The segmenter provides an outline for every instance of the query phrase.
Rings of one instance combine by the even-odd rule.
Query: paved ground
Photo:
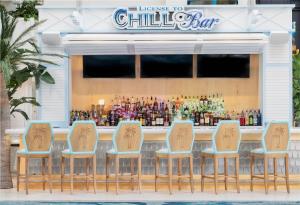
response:
[[[156,193],[153,191],[143,191],[142,195],[135,191],[122,191],[117,195],[112,191],[107,193],[103,191],[99,191],[95,194],[91,192],[76,190],[72,196],[68,190],[62,193],[58,189],[54,190],[53,194],[50,194],[48,190],[44,191],[34,190],[30,190],[29,195],[25,195],[25,191],[21,190],[22,191],[18,192],[14,189],[9,189],[7,190],[0,190],[0,201],[52,201],[85,201],[83,202],[94,201],[102,202],[109,201],[122,201],[126,202],[135,201],[284,201],[282,202],[291,201],[300,201],[300,190],[294,191],[290,194],[288,194],[282,190],[276,192],[271,190],[269,194],[265,195],[263,190],[256,190],[255,192],[251,192],[244,190],[239,194],[233,191],[222,191],[217,195],[210,191],[202,193],[198,191],[193,194],[187,191],[175,191],[173,195],[169,195],[167,191],[162,190]]]

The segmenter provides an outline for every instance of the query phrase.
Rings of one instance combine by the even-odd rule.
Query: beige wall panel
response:
[[[105,99],[106,104],[110,104],[111,100],[115,95],[126,96],[178,96],[182,95],[187,96],[193,96],[210,95],[214,93],[222,93],[225,101],[225,108],[230,111],[234,110],[239,111],[245,109],[259,108],[259,55],[251,55],[250,72],[250,78],[201,78],[179,79],[153,78],[155,79],[142,79],[138,77],[134,79],[120,79],[82,78],[82,56],[71,56],[72,68],[72,109],[83,110],[89,109],[91,104],[97,104],[99,99]],[[139,58],[137,55],[137,65],[136,69],[139,74]]]

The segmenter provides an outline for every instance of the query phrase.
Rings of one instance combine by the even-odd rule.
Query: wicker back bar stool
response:
[[[251,170],[251,183],[250,188],[253,192],[253,179],[257,178],[258,179],[264,179],[265,192],[267,195],[268,191],[269,176],[268,169],[268,160],[273,159],[274,174],[273,172],[274,179],[274,189],[277,190],[277,178],[280,177],[284,178],[286,182],[286,188],[288,193],[290,193],[289,178],[289,161],[288,149],[290,141],[289,123],[284,121],[273,121],[268,123],[267,127],[264,131],[262,141],[262,147],[251,151],[250,172]],[[255,175],[254,165],[257,158],[264,160],[264,172],[263,176]],[[285,162],[285,176],[278,176],[277,171],[277,159],[283,158]]]
[[[70,174],[71,194],[73,193],[74,165],[74,159],[85,159],[86,163],[86,189],[89,190],[89,185],[88,183],[92,177],[93,183],[94,193],[96,193],[96,151],[98,139],[98,134],[96,128],[95,121],[75,121],[73,124],[70,132],[67,139],[68,149],[62,151],[61,160],[61,190],[63,193],[63,186],[65,175],[65,159],[70,159]],[[89,174],[90,160],[92,160],[93,168],[93,173],[91,177]]]
[[[156,152],[155,175],[155,191],[157,191],[157,179],[163,177],[168,178],[169,186],[169,191],[171,195],[173,193],[172,186],[173,175],[172,171],[173,165],[173,159],[178,159],[178,187],[181,191],[181,178],[189,178],[190,182],[191,192],[194,192],[193,166],[193,158],[192,151],[194,139],[193,121],[184,120],[180,121],[174,121],[172,125],[167,134],[166,143],[168,147],[157,151]],[[168,175],[166,176],[160,175],[160,169],[159,165],[160,159],[164,159],[168,159]],[[190,172],[188,176],[183,176],[181,172],[182,168],[182,159],[187,158],[189,159],[189,164]]]
[[[131,185],[132,191],[134,188],[134,179],[138,178],[137,179],[139,192],[141,192],[141,150],[142,145],[144,139],[140,122],[138,121],[120,121],[113,135],[113,148],[106,152],[106,191],[110,190],[109,189],[109,181],[110,176],[109,169],[109,164],[110,160],[115,160],[115,187],[116,195],[119,191],[119,167],[120,159],[130,159],[130,168],[131,176],[129,176],[131,181]],[[138,174],[134,175],[134,161],[137,160],[137,173]]]
[[[212,137],[212,147],[205,149],[201,152],[201,191],[205,190],[204,189],[204,178],[214,179],[214,190],[217,195],[217,187],[218,179],[220,176],[218,173],[218,159],[224,159],[224,174],[225,190],[229,189],[228,188],[228,177],[235,178],[236,182],[237,192],[240,193],[239,176],[239,156],[238,152],[241,138],[240,131],[239,121],[227,120],[229,121],[220,121]],[[213,159],[214,172],[212,176],[205,175],[205,162],[209,158]],[[235,175],[231,176],[228,175],[228,159],[231,158],[235,159]]]
[[[37,159],[38,158],[42,159],[42,166],[43,190],[45,190],[45,182],[46,184],[45,175],[45,160],[48,159],[48,181],[50,192],[52,194],[52,184],[51,180],[52,170],[52,159],[51,152],[54,139],[53,140],[53,135],[52,128],[49,122],[39,121],[31,121],[28,126],[22,138],[24,146],[24,149],[18,150],[17,153],[17,191],[19,191],[20,177],[20,162],[21,158],[25,158],[25,184],[26,194],[28,194],[29,174],[29,159],[33,158]]]

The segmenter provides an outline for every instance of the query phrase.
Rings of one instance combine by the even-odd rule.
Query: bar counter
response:
[[[157,126],[153,127],[143,127],[144,139],[146,141],[160,141],[165,140],[166,134],[169,128],[170,127],[161,127]],[[254,141],[261,140],[263,129],[261,126],[249,126],[245,127],[241,127],[241,133],[243,141]],[[211,140],[211,137],[216,127],[208,126],[203,126],[201,127],[194,127],[195,137],[195,141],[207,141]],[[112,135],[116,128],[117,127],[99,127],[98,125],[97,129],[99,136],[99,140],[107,141],[112,139]],[[22,128],[17,129],[7,129],[5,134],[11,136],[12,144],[20,144],[20,138],[26,129]],[[53,131],[56,141],[61,141],[66,140],[66,137],[72,127],[68,128],[53,128]],[[300,128],[291,128],[291,140],[300,140]]]
[[[142,171],[143,175],[154,175],[155,151],[156,151],[166,146],[165,143],[166,133],[169,127],[143,127],[144,139],[142,150]],[[241,127],[242,140],[239,151],[240,155],[240,174],[249,174],[249,166],[250,161],[249,154],[251,150],[261,146],[260,141],[262,136],[263,128],[261,127]],[[196,175],[199,174],[200,166],[200,161],[199,156],[201,151],[211,145],[211,136],[216,127],[195,127],[195,142],[193,147],[194,163],[194,171]],[[99,142],[97,148],[97,174],[104,175],[105,155],[106,151],[112,148],[112,135],[116,127],[97,127],[99,134]],[[55,139],[53,150],[53,174],[60,174],[60,161],[61,151],[67,148],[66,138],[71,128],[53,128]],[[300,128],[291,128],[291,143],[289,148],[290,160],[290,171],[291,175],[300,175],[300,154],[298,153],[300,148]],[[11,136],[12,144],[19,145],[20,149],[23,147],[22,140],[22,135],[25,129],[6,129],[6,135]],[[30,173],[39,173],[41,165],[40,160],[30,161]],[[127,172],[130,168],[130,162],[127,160],[121,163],[121,170]],[[79,160],[75,165],[75,171],[79,172],[84,170],[84,163]],[[183,172],[188,171],[188,163],[184,161]],[[280,170],[283,171],[284,169],[282,160],[279,161]],[[162,170],[166,171],[165,168],[166,162],[162,161]],[[261,170],[261,164],[257,164],[256,169]],[[209,171],[213,166],[208,165]],[[233,166],[231,162],[229,166]],[[219,166],[222,167],[222,162]]]

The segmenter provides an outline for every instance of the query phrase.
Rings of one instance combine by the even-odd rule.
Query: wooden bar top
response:
[[[146,141],[160,141],[165,140],[166,134],[169,127],[160,127],[143,127],[144,139]],[[241,127],[242,141],[257,141],[261,140],[263,129],[261,126],[249,126],[245,127]],[[201,127],[194,127],[195,135],[195,140],[210,141],[212,134],[216,127],[208,127],[205,126]],[[113,132],[115,131],[116,127],[96,127],[99,134],[99,140],[111,140]],[[12,144],[19,144],[20,138],[23,134],[25,130],[26,129],[22,128],[18,129],[7,129],[5,134],[11,137]],[[53,128],[53,131],[56,141],[62,141],[66,140],[67,135],[71,129],[70,128]],[[300,128],[291,128],[291,140],[300,140]]]

